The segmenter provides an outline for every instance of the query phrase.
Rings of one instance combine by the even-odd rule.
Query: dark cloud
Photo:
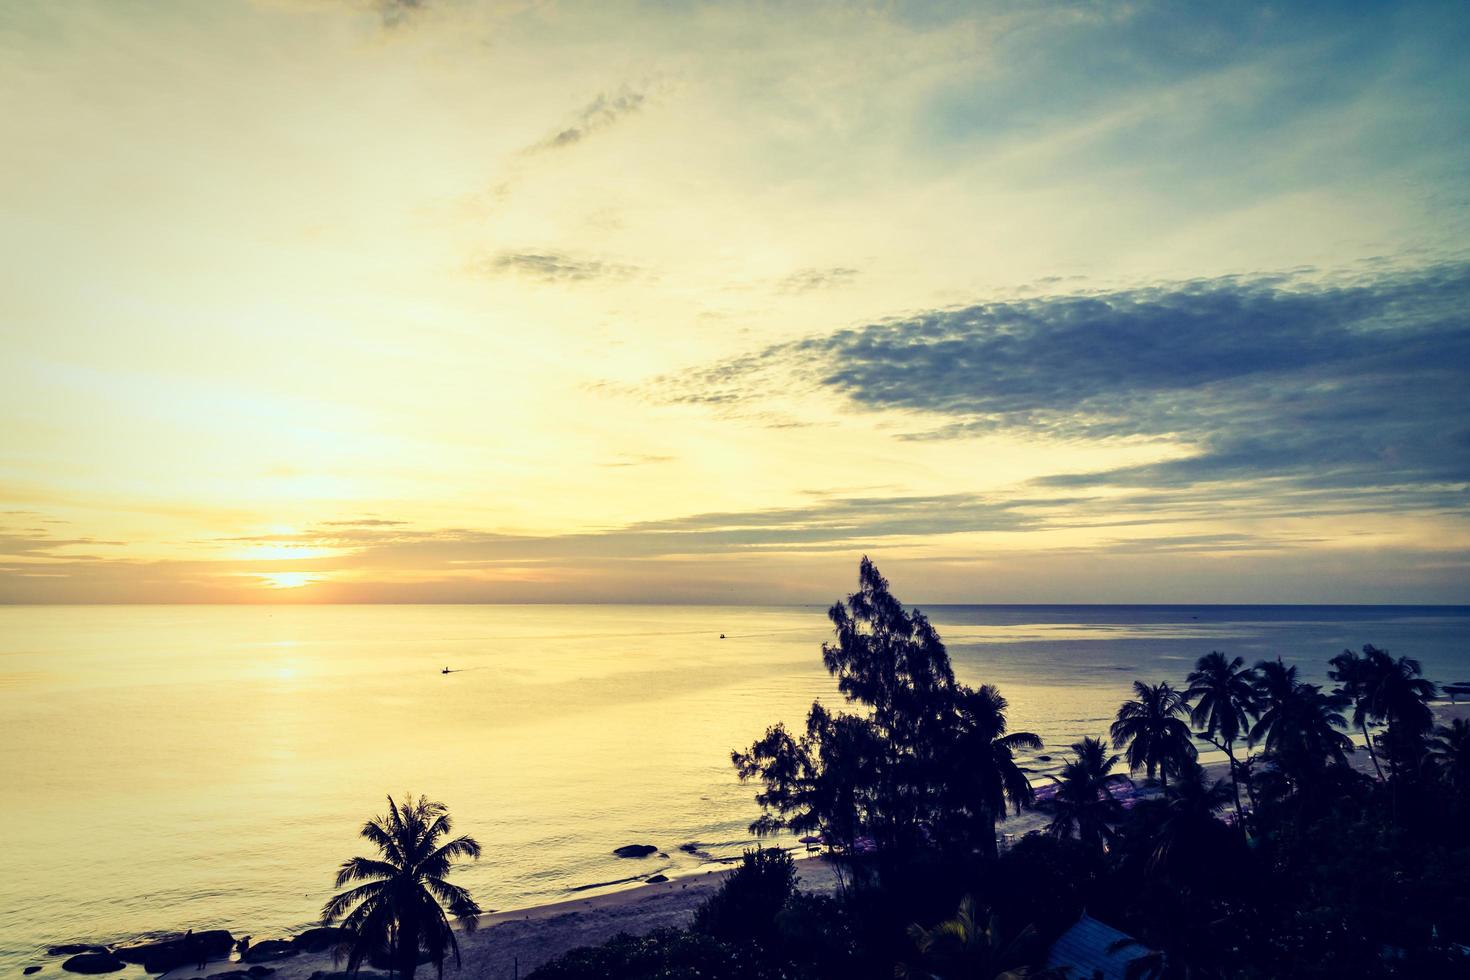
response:
[[[597,280],[621,280],[636,275],[639,271],[636,267],[592,259],[580,258],[554,251],[506,251],[474,264],[474,271],[482,275],[519,275],[551,283],[579,283]]]
[[[797,294],[846,285],[853,281],[858,274],[858,269],[843,267],[832,267],[828,268],[810,268],[797,271],[781,281],[778,288],[781,292]]]
[[[428,6],[426,0],[378,0],[378,6],[385,25],[391,27],[400,25],[423,10]]]
[[[1205,483],[1278,479],[1282,489],[1417,488],[1439,506],[1464,506],[1470,470],[1470,266],[1453,266],[1325,284],[1311,284],[1294,277],[1234,277],[1093,294],[1044,297],[941,310],[775,346],[653,387],[666,400],[723,406],[761,401],[776,389],[798,384],[838,393],[864,409],[909,413],[909,438],[951,438],[1018,430],[1066,440],[1169,439],[1195,447],[1187,458],[1102,473],[1060,474],[1040,482],[1053,486],[1185,487]]]
[[[637,112],[647,101],[647,95],[625,85],[618,92],[611,94],[601,93],[577,113],[571,123],[551,134],[533,147],[533,151],[551,150],[565,148],[579,143],[593,133],[611,126],[627,115]]]

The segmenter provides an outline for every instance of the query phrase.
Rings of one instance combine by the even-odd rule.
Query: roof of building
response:
[[[1046,964],[1046,968],[1071,967],[1073,980],[1126,980],[1126,969],[1128,962],[1153,951],[1141,944],[1131,945],[1123,949],[1111,950],[1114,945],[1121,942],[1136,942],[1132,937],[1091,917],[1084,912],[1078,920],[1054,942],[1050,950]]]

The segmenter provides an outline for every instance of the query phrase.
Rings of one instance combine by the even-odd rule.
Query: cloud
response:
[[[428,0],[256,0],[270,6],[281,7],[309,12],[338,9],[357,14],[372,14],[379,18],[384,29],[394,29],[408,24],[427,13],[431,5]]]
[[[558,251],[505,251],[474,264],[473,269],[479,274],[488,276],[517,275],[550,283],[579,283],[597,280],[623,280],[637,275],[640,271],[637,267],[598,260],[574,257]]]
[[[605,468],[623,468],[659,464],[673,461],[676,457],[670,455],[648,454],[640,455],[625,455],[609,461],[602,462],[596,465]]]
[[[342,520],[322,521],[322,527],[353,527],[357,528],[372,527],[392,527],[403,526],[408,522],[375,518],[365,518],[353,520]]]
[[[837,394],[861,409],[898,415],[907,426],[906,439],[949,439],[1000,432],[1021,432],[1062,440],[1151,439],[1179,443],[1192,451],[1182,459],[1098,473],[1057,473],[1039,482],[1054,487],[1181,487],[1228,481],[1282,480],[1290,489],[1414,488],[1426,506],[1464,506],[1470,470],[1470,266],[1454,265],[1413,272],[1388,271],[1339,282],[1313,283],[1294,275],[1219,278],[1105,292],[1041,297],[939,310],[777,345],[676,378],[657,379],[648,389],[665,401],[721,406],[759,404],[776,392],[802,386]]]
[[[638,111],[647,101],[647,94],[625,85],[614,94],[601,93],[578,112],[570,123],[554,132],[533,146],[529,152],[535,152],[568,148],[581,142],[593,133],[610,127],[623,118]]]
[[[400,26],[419,14],[428,7],[426,0],[376,0],[376,6],[385,27],[391,28]]]
[[[0,559],[20,559],[33,571],[40,571],[39,565],[54,561],[98,560],[95,556],[77,554],[70,549],[96,546],[119,547],[124,542],[86,537],[54,537],[47,528],[32,526],[21,527],[0,524]],[[29,517],[28,523],[56,524],[61,522],[40,519],[33,512],[21,511],[0,512],[0,516]]]
[[[831,267],[829,268],[809,268],[797,271],[781,281],[778,286],[779,292],[797,294],[847,285],[855,279],[858,274],[858,269],[843,267]]]
[[[216,550],[270,557],[158,560],[66,553],[70,546],[111,543],[0,531],[0,602],[151,601],[561,601],[646,600],[649,596],[702,601],[790,601],[792,597],[823,598],[812,586],[821,577],[841,578],[858,554],[900,555],[933,568],[966,569],[964,581],[973,583],[978,568],[1006,602],[1044,595],[1056,600],[1055,584],[1060,578],[1107,591],[1107,569],[1138,569],[1142,559],[1172,562],[1170,573],[1195,575],[1179,587],[1197,588],[1201,556],[1218,575],[1223,561],[1255,562],[1236,566],[1246,578],[1263,570],[1279,575],[1281,560],[1316,569],[1342,560],[1352,538],[1334,540],[1326,558],[1307,558],[1324,539],[1291,524],[1292,517],[1397,512],[1399,503],[1387,495],[1337,493],[1329,504],[1291,495],[1270,499],[1252,516],[1286,521],[1212,528],[1231,501],[1229,488],[1110,493],[901,495],[876,489],[811,494],[804,505],[739,511],[714,511],[559,534],[524,534],[460,527],[429,528],[379,517],[325,521],[294,531],[210,539]],[[1441,548],[1373,547],[1371,562],[1348,562],[1369,578],[1389,573],[1403,598],[1424,601],[1413,589],[1427,582],[1443,592],[1443,570],[1465,566],[1467,551],[1448,540]],[[977,553],[971,534],[1068,531],[1091,529],[1089,536],[1044,537],[1025,549]],[[283,572],[314,575],[310,590],[284,597],[245,585]],[[1345,599],[1336,578],[1319,589],[1289,593],[1296,601]],[[970,587],[933,579],[955,601],[974,601]],[[1287,592],[1229,592],[1240,601],[1280,600]],[[1007,592],[1020,574],[1041,592]],[[1151,595],[1194,601],[1198,596],[1178,591]]]

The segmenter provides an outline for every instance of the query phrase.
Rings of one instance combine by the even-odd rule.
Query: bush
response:
[[[673,929],[661,929],[639,937],[621,934],[599,946],[575,949],[533,971],[526,980],[765,980],[769,975],[743,950],[705,935]]]
[[[770,848],[745,851],[741,865],[729,874],[717,892],[696,911],[692,930],[726,942],[738,944],[753,944],[772,952],[778,945],[777,918],[794,894],[797,877],[793,859],[785,852]]]

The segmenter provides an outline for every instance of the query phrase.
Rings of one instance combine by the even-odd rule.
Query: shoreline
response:
[[[456,928],[462,966],[447,965],[446,972],[470,980],[498,980],[520,976],[575,948],[599,944],[622,932],[641,935],[659,928],[688,926],[697,907],[715,891],[737,863],[725,867],[692,869],[653,883],[634,878],[628,885],[592,895],[571,894],[559,900],[483,914],[474,933]],[[314,973],[336,973],[331,953],[299,952],[255,965],[269,967],[269,980],[310,980]],[[792,848],[802,891],[828,894],[836,888],[836,870],[822,853]],[[997,832],[1005,837],[1003,848],[1026,834],[1046,828],[1051,814],[1034,808],[998,821]],[[156,976],[161,980],[189,980],[238,973],[251,965],[232,959],[211,960],[204,971],[181,967]],[[1455,703],[1440,699],[1431,703],[1438,725],[1459,717],[1470,720],[1470,701]],[[44,965],[36,980],[52,980],[62,974],[59,957],[37,956],[36,963]],[[1361,771],[1371,771],[1371,763],[1356,737],[1350,763]],[[1228,762],[1218,761],[1203,766],[1211,778],[1228,778]],[[136,966],[109,975],[127,980],[149,976]],[[1159,787],[1142,785],[1135,799],[1145,799],[1159,795]],[[379,975],[379,971],[364,970],[365,979]]]
[[[554,902],[484,914],[473,933],[455,926],[462,964],[456,968],[451,959],[444,972],[471,980],[498,980],[523,976],[548,961],[579,947],[601,944],[623,931],[638,936],[659,928],[688,926],[698,906],[716,891],[733,866],[690,873],[661,882],[639,884],[589,897],[572,897]],[[297,954],[259,964],[273,969],[267,980],[309,980],[315,972],[334,973],[339,970],[330,952]],[[810,892],[827,894],[835,888],[836,876],[831,864],[816,854],[796,854],[800,889]],[[247,969],[249,965],[231,959],[210,961],[203,972],[183,966],[159,975],[159,980],[188,980],[214,977]],[[363,980],[387,975],[364,967]]]

